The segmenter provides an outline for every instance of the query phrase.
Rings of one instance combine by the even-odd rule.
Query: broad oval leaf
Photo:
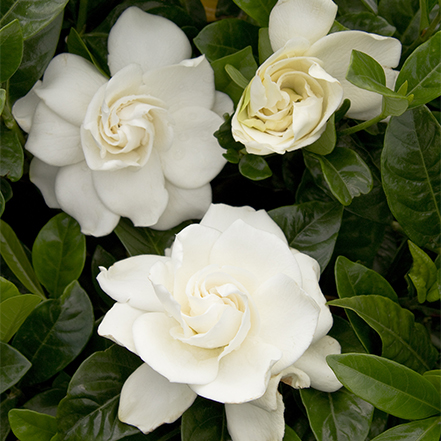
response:
[[[312,201],[296,205],[282,207],[269,211],[270,216],[282,229],[288,241],[290,246],[316,259],[320,265],[321,271],[325,269],[332,255],[341,224],[343,209],[339,204],[335,203],[317,202]]]
[[[268,26],[269,18],[270,13],[272,9],[277,2],[277,0],[233,0],[241,9],[256,21],[259,25],[263,27]]]
[[[59,297],[67,286],[81,275],[84,266],[86,255],[86,243],[85,236],[81,233],[79,223],[71,217],[64,213],[60,213],[51,219],[40,231],[34,243],[32,251],[32,258],[33,264],[36,274],[40,281],[54,297]]]
[[[333,393],[326,393],[310,388],[300,390],[300,395],[307,412],[311,427],[315,435],[317,440],[338,441],[365,441],[367,435],[369,431],[371,421],[374,410],[373,406],[349,391],[343,388]]]
[[[11,428],[15,436],[21,441],[50,441],[57,431],[56,419],[52,416],[26,409],[11,409],[8,415]]]
[[[62,296],[58,299],[51,299],[42,303],[33,310],[17,333],[12,343],[15,348],[20,351],[32,362],[32,366],[25,379],[28,385],[39,383],[48,379],[68,365],[81,351],[89,339],[93,328],[94,321],[92,305],[87,295],[77,282],[72,282],[65,290]]]
[[[0,31],[0,84],[6,81],[15,73],[21,62],[23,54],[23,32],[17,19],[4,26]]]
[[[268,178],[273,174],[266,160],[261,156],[254,155],[250,154],[246,154],[240,159],[239,164],[239,170],[241,174],[245,177],[254,181],[259,181]]]
[[[440,248],[441,236],[441,217],[440,210],[441,180],[439,179],[441,171],[441,159],[439,147],[441,143],[441,134],[440,125],[429,110],[425,107],[420,107],[406,112],[401,116],[391,118],[386,131],[381,163],[383,186],[391,211],[409,238],[420,247],[429,246],[436,249]]]
[[[415,323],[413,314],[388,298],[376,295],[363,295],[353,297],[334,300],[327,304],[342,307],[355,312],[379,334],[383,344],[382,355],[405,365],[421,373],[432,368],[439,354],[432,344],[425,328],[420,323]]]
[[[439,441],[441,436],[441,417],[434,417],[395,426],[374,438],[370,441],[404,441],[402,440],[411,441]]]
[[[0,372],[0,393],[4,392],[18,382],[26,373],[31,368],[31,363],[17,350],[6,343],[0,342],[0,357],[1,361]]]
[[[142,362],[138,357],[124,348],[115,345],[105,351],[94,353],[82,363],[74,375],[69,385],[67,396],[60,402],[57,414],[58,430],[63,436],[64,441],[84,439],[89,439],[93,434],[93,438],[103,441],[115,441],[140,432],[137,428],[120,422],[117,415],[120,392],[125,381]]]
[[[440,412],[440,406],[439,393],[431,383],[418,373],[398,363],[374,355],[362,354],[345,354],[341,355],[328,355],[326,359],[329,365],[341,383],[352,392],[381,410],[399,418],[414,420],[430,417]]]

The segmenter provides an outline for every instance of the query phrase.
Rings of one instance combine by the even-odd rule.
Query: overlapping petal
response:
[[[36,93],[35,94],[35,89],[40,88],[42,83],[39,79],[30,91],[23,97],[15,102],[12,108],[12,112],[16,121],[22,129],[29,134],[30,128],[31,130],[35,110],[40,101],[40,99]]]
[[[51,208],[61,208],[58,202],[55,192],[55,183],[58,172],[60,168],[58,167],[49,165],[37,158],[33,158],[30,165],[29,174],[30,179],[41,191],[46,204]]]

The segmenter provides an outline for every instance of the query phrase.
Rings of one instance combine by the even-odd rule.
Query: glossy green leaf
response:
[[[410,103],[409,108],[413,108],[429,102],[438,97],[441,93],[441,59],[439,55],[441,44],[441,31],[421,45],[409,56],[401,69],[396,82],[396,90],[406,81],[408,82],[408,93],[414,95],[413,101]]]
[[[0,342],[0,357],[1,361],[0,372],[0,393],[2,393],[17,383],[26,373],[31,368],[31,363],[17,350],[5,343]]]
[[[416,15],[419,8],[419,0],[380,0],[379,5],[378,12],[380,16],[384,17],[386,20],[397,28],[397,37],[403,36],[409,28]]]
[[[355,312],[379,334],[383,344],[382,349],[382,356],[405,365],[418,372],[423,372],[432,368],[438,356],[437,352],[431,343],[429,335],[423,326],[415,322],[414,315],[408,310],[386,297],[375,295],[363,295],[347,298],[339,299],[328,302],[329,305],[341,307]]]
[[[396,362],[378,356],[365,354],[345,354],[341,355],[330,355],[326,358],[329,365],[343,384],[356,395],[383,411],[400,418],[414,420],[430,417],[439,413],[440,409],[439,393],[431,383],[418,373]]]
[[[226,427],[226,418],[223,404],[198,397],[191,407],[186,410],[182,416],[181,437],[181,441],[226,441],[229,439]]]
[[[269,178],[273,174],[266,160],[261,156],[250,154],[246,154],[240,159],[239,164],[239,170],[242,175],[254,181],[258,181]]]
[[[391,118],[386,130],[383,153],[381,159],[381,166],[383,185],[391,211],[409,238],[416,244],[421,247],[429,246],[438,249],[441,244],[441,218],[439,201],[441,193],[441,182],[439,178],[441,171],[441,157],[439,153],[439,146],[441,142],[441,134],[440,125],[426,107],[421,107],[410,110],[398,117]]]
[[[304,152],[305,165],[311,170],[315,167],[315,161],[319,163],[325,180],[335,198],[344,206],[349,205],[354,197],[369,193],[373,185],[373,179],[370,169],[356,152],[348,148],[336,147],[331,153],[325,156]]]
[[[370,441],[404,441],[402,440],[411,441],[439,441],[441,434],[441,417],[434,417],[395,426],[374,438]]]
[[[52,416],[25,409],[12,409],[9,413],[9,422],[14,435],[21,441],[50,441],[57,431],[56,419]]]
[[[24,294],[18,296],[12,297],[0,303],[0,340],[4,342],[8,342],[18,330],[29,315],[42,300],[40,296],[29,294]]]
[[[381,35],[386,36],[392,36],[397,29],[388,22],[384,18],[367,11],[363,11],[356,13],[339,16],[338,21],[344,26],[350,29],[358,30]]]
[[[335,115],[333,114],[327,123],[325,130],[319,139],[312,144],[304,148],[308,151],[320,155],[328,155],[333,151],[336,144]]]
[[[0,9],[1,13],[0,22],[0,26],[4,26],[17,18],[23,30],[23,37],[26,39],[34,35],[44,28],[56,18],[63,10],[69,0],[2,0]]]
[[[300,395],[306,410],[310,424],[315,436],[317,440],[338,441],[365,441],[367,435],[369,431],[371,421],[374,409],[372,405],[345,389],[341,389],[333,393],[322,392],[311,388],[300,390]]]
[[[19,66],[21,62],[23,54],[23,33],[18,20],[14,20],[0,29],[0,83],[7,81],[15,72]]]
[[[257,54],[257,44],[259,28],[242,20],[236,19],[224,19],[210,24],[203,29],[194,40],[196,46],[207,58],[211,62],[235,53],[249,46],[253,47],[253,51]]]
[[[10,180],[14,182],[19,180],[23,173],[24,154],[22,146],[16,133],[8,129],[2,124],[0,126],[0,176],[6,177]]]
[[[433,370],[424,372],[423,376],[432,383],[435,387],[435,388],[441,392],[441,370],[437,369],[438,370]]]
[[[61,298],[48,300],[38,305],[28,317],[13,339],[13,346],[31,361],[32,367],[26,377],[26,384],[35,384],[47,380],[68,365],[81,351],[89,339],[93,328],[94,321],[92,305],[87,295],[77,282],[72,282],[65,290]]]
[[[263,27],[268,26],[269,18],[270,13],[275,4],[276,4],[277,0],[233,0],[242,10],[256,21],[259,25]]]
[[[64,213],[60,213],[51,219],[40,231],[34,243],[32,251],[32,260],[36,275],[52,296],[59,297],[67,286],[81,275],[84,266],[86,255],[86,242],[85,237],[81,232],[78,222]]]
[[[45,298],[42,288],[26,255],[20,242],[11,227],[6,223],[0,219],[0,247],[1,254],[8,266],[14,274],[20,281],[31,293],[39,295],[43,298]]]
[[[258,49],[259,55],[259,64],[263,64],[266,59],[270,57],[273,53],[273,51],[269,37],[269,32],[268,28],[260,28],[259,31]]]
[[[14,297],[20,295],[20,293],[17,288],[13,283],[6,279],[2,277],[0,277],[0,302],[2,302],[12,297]]]
[[[342,213],[343,209],[340,205],[335,203],[317,202],[312,201],[296,205],[282,207],[269,211],[270,216],[282,229],[286,236],[290,246],[312,257],[317,260],[323,272],[332,255],[341,224]]]
[[[124,348],[115,345],[104,352],[96,352],[84,361],[75,373],[69,385],[67,396],[60,403],[57,415],[58,428],[65,441],[82,439],[87,440],[92,432],[96,438],[105,441],[115,441],[139,432],[136,427],[127,425],[120,422],[117,416],[118,403],[122,386],[131,373],[141,364],[141,359]]]

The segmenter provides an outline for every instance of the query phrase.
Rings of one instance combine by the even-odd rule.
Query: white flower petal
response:
[[[149,14],[136,7],[130,7],[124,11],[110,31],[108,42],[108,64],[112,75],[129,64],[134,63],[140,64],[144,71],[172,64],[176,64],[191,56],[191,46],[183,31],[171,21],[160,16]]]
[[[92,171],[93,181],[98,195],[105,205],[110,208],[115,213],[121,216],[130,218],[135,226],[149,226],[155,224],[164,211],[168,201],[168,194],[164,186],[164,179],[157,152],[153,150],[148,162],[144,167],[138,168],[129,167],[112,171]]]
[[[197,396],[187,385],[172,383],[149,367],[147,364],[142,364],[126,381],[123,386],[121,393],[118,416],[121,421],[139,428],[142,432],[146,433],[150,432],[159,426],[164,423],[171,423],[178,419],[182,414],[186,410],[191,406]]]
[[[101,200],[96,192],[92,179],[92,173],[85,162],[74,164],[60,168],[55,181],[55,194],[60,206],[65,212],[73,217],[80,223],[82,233],[88,235],[101,236],[109,234],[117,225],[120,217],[106,207]]]
[[[141,255],[130,257],[117,262],[111,266],[108,270],[102,267],[97,279],[102,289],[111,297],[115,300],[121,303],[129,303],[132,307],[149,312],[152,311],[164,311],[162,305],[157,298],[155,291],[149,279],[149,273],[151,268],[158,262],[166,262],[171,259],[163,256],[151,255]]]
[[[185,344],[172,337],[170,331],[177,326],[179,326],[178,322],[162,313],[150,313],[143,315],[136,320],[133,327],[134,340],[137,354],[156,371],[167,378],[170,382],[191,384],[196,383],[209,383],[216,378],[219,363],[217,358],[221,349],[204,349]]]
[[[98,328],[98,334],[111,340],[119,345],[123,346],[136,354],[136,350],[133,340],[133,333],[132,329],[134,321],[145,312],[132,307],[127,303],[120,303],[116,302],[113,306],[105,315]]]
[[[42,82],[38,80],[30,91],[23,97],[17,100],[14,104],[12,108],[12,113],[15,119],[23,131],[29,133],[32,125],[35,110],[37,106],[40,101],[40,99],[35,92],[35,89],[41,86]]]
[[[318,57],[323,63],[323,68],[329,74],[340,81],[344,91],[343,99],[347,98],[351,100],[351,107],[347,115],[352,118],[365,119],[369,119],[380,114],[381,108],[381,96],[377,94],[360,89],[348,82],[345,78],[350,61],[351,54],[353,49],[366,53],[373,58],[384,67],[389,68],[393,68],[398,65],[401,53],[401,43],[397,39],[359,31],[343,31],[330,34],[313,44],[307,52],[307,56]]]
[[[341,347],[337,340],[329,336],[325,336],[321,340],[310,346],[300,359],[295,362],[293,366],[305,372],[310,378],[312,387],[324,392],[333,392],[341,388],[342,384],[337,379],[334,373],[328,365],[326,361],[326,356],[332,354],[337,354],[341,353]]]
[[[48,107],[64,119],[74,125],[80,127],[86,113],[87,108],[92,98],[96,92],[107,80],[90,62],[79,56],[73,54],[63,53],[54,58],[48,66],[45,72],[42,85],[35,89],[35,93],[43,100]]]
[[[234,111],[234,107],[233,103],[231,99],[228,95],[224,93],[219,91],[215,91],[215,102],[213,106],[212,110],[220,116],[221,116],[222,118],[225,113],[230,114]]]
[[[165,187],[169,196],[168,203],[164,211],[158,220],[151,228],[159,230],[167,230],[177,225],[186,220],[193,219],[200,219],[207,210],[210,205],[212,198],[211,185],[207,184],[199,188],[189,189],[185,189],[177,187],[165,180]]]
[[[71,124],[56,114],[42,101],[40,101],[35,111],[33,121],[25,147],[30,152],[41,160],[52,166],[63,166],[77,163],[84,160],[83,152],[81,147],[80,132],[79,128]]]
[[[267,410],[253,404],[253,402],[238,404],[225,404],[228,431],[234,441],[282,441],[285,429],[284,412],[284,405],[281,394],[276,391],[277,408],[271,411]]]
[[[209,63],[204,56],[193,59],[185,60],[178,64],[147,71],[143,77],[145,92],[166,102],[171,113],[184,107],[196,106],[210,109],[214,106],[215,97],[214,72]]]
[[[304,292],[294,280],[283,274],[277,274],[259,287],[253,295],[253,299],[260,314],[261,322],[259,333],[260,338],[266,342],[273,345],[281,350],[283,357],[272,367],[272,375],[277,374],[300,358],[310,345],[317,326],[320,310],[316,302]]]
[[[300,37],[307,38],[311,44],[313,43],[326,35],[333,24],[337,11],[337,5],[331,0],[279,0],[272,10],[270,15],[269,24],[269,33],[272,49],[276,51],[281,48],[291,39],[295,37]]]
[[[240,219],[249,225],[260,230],[273,234],[286,243],[287,243],[286,237],[281,229],[271,218],[265,210],[256,210],[250,206],[234,207],[223,204],[212,204],[199,224],[205,225],[223,232],[235,221]]]
[[[191,189],[200,187],[211,181],[221,170],[227,161],[222,155],[224,151],[213,134],[222,123],[222,119],[215,113],[201,107],[185,107],[173,113],[174,125],[174,139],[171,148],[160,152],[162,166],[166,179],[179,188]]]
[[[49,165],[37,158],[33,158],[30,164],[29,174],[31,182],[37,186],[41,192],[48,207],[53,208],[61,208],[58,202],[55,192],[55,185],[56,177],[60,168]]]

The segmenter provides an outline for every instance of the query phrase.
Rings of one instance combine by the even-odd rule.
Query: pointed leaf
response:
[[[17,436],[20,441],[50,441],[57,431],[56,419],[52,416],[25,409],[12,409],[9,413],[9,422],[14,435]]]
[[[400,441],[404,440],[409,441],[439,441],[441,434],[441,417],[434,417],[395,426],[374,438],[370,441]]]
[[[352,392],[376,407],[399,418],[414,420],[425,418],[438,414],[440,410],[439,393],[432,384],[421,375],[410,369],[398,363],[374,355],[360,354],[345,354],[341,355],[327,355],[327,361],[339,380]]]
[[[439,370],[433,370],[424,372],[423,376],[433,384],[436,388],[436,389],[441,391],[441,370],[437,369]]]
[[[20,295],[20,293],[17,288],[13,283],[6,279],[2,277],[0,277],[0,302],[2,302],[8,299],[9,298],[14,297]]]
[[[0,29],[0,84],[6,81],[15,73],[21,62],[23,54],[23,33],[18,20],[14,20]]]
[[[26,373],[31,368],[31,363],[18,351],[6,343],[0,342],[0,357],[1,361],[0,374],[0,393],[4,392],[18,382]]]

